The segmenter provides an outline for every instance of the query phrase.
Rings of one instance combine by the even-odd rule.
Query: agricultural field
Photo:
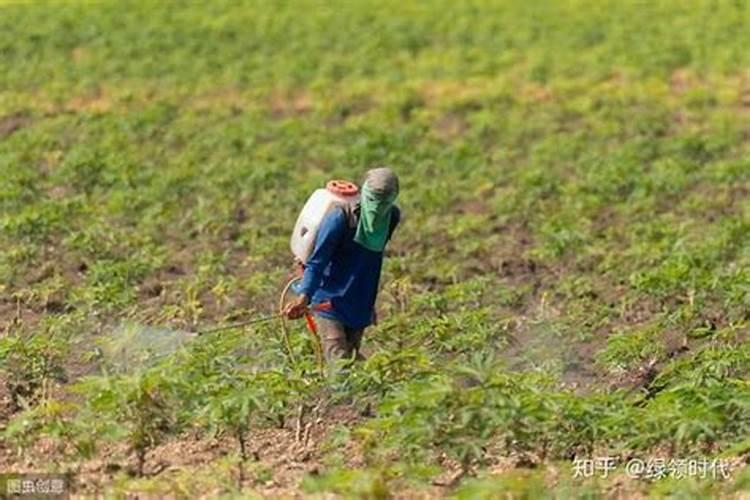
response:
[[[746,498],[750,497],[750,2],[746,0],[332,1],[70,2],[0,0],[0,473],[61,473],[74,496],[386,498]],[[379,323],[365,332],[365,361],[334,377],[320,374],[303,322],[288,323],[293,359],[286,351],[279,320],[197,336],[190,332],[273,313],[292,266],[288,235],[308,194],[334,177],[359,181],[368,168],[389,164],[400,174],[403,219],[387,251],[378,304]]]

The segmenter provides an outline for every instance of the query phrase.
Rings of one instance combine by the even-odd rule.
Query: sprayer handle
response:
[[[333,309],[332,305],[330,301],[327,301],[320,303],[309,306],[312,311],[330,311]]]

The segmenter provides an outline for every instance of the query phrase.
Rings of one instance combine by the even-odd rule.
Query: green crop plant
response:
[[[644,326],[634,331],[615,332],[607,340],[607,346],[598,353],[600,362],[613,371],[623,372],[634,367],[641,366],[645,363],[663,357],[664,347],[658,343],[662,330],[657,324]]]
[[[454,497],[459,500],[472,499],[490,499],[497,498],[497,492],[501,490],[512,497],[525,498],[543,498],[553,493],[546,491],[543,480],[536,471],[522,470],[507,477],[500,478],[489,476],[485,478],[478,478],[467,481],[456,490]],[[573,492],[578,493],[579,498],[588,498],[585,487]],[[589,495],[595,495],[593,488]]]
[[[135,455],[136,462],[134,471],[139,477],[144,474],[148,452],[162,441],[166,436],[179,430],[177,391],[179,380],[170,377],[170,375],[162,366],[130,375],[91,377],[82,381],[74,389],[85,397],[80,413],[82,419],[88,423],[90,432],[99,439],[111,440],[124,439],[128,446],[129,451]]]
[[[250,456],[247,439],[253,416],[257,414],[260,404],[257,394],[258,390],[254,376],[244,374],[230,373],[226,380],[213,382],[207,389],[208,394],[208,403],[205,409],[207,419],[211,426],[216,426],[229,432],[237,443],[240,459],[238,467],[238,483],[240,488],[245,479],[245,472],[244,465]]]
[[[745,382],[738,380],[729,380],[722,384],[694,384],[686,383],[667,388],[661,391],[639,411],[635,413],[638,423],[629,442],[632,447],[644,449],[661,443],[669,445],[674,454],[693,452],[711,453],[722,443],[747,433],[750,428],[750,420],[748,411],[750,407],[750,393]]]
[[[434,366],[424,353],[416,349],[402,348],[397,352],[380,352],[367,359],[361,367],[356,367],[347,376],[344,382],[351,392],[365,397],[372,396],[379,398],[387,394],[410,379],[427,377],[434,372]]]
[[[42,435],[47,440],[51,440],[54,444],[54,451],[59,457],[73,461],[91,458],[96,450],[96,436],[89,433],[89,429],[85,421],[74,418],[77,413],[77,406],[72,403],[50,398],[46,398],[35,406],[24,410],[13,417],[8,423],[2,434],[9,444],[14,446],[19,457],[29,452],[39,445],[39,439]]]
[[[52,334],[48,336],[48,332],[40,332],[28,335],[20,332],[7,335],[0,339],[0,372],[3,376],[5,385],[11,399],[11,406],[16,409],[27,408],[34,405],[38,400],[44,400],[49,397],[50,385],[65,382],[67,378],[63,361],[69,346],[61,336]]]
[[[306,478],[302,486],[305,491],[311,494],[329,492],[334,492],[340,495],[373,500],[383,500],[391,497],[388,485],[388,475],[382,471],[376,470],[355,471],[341,469],[319,478]]]
[[[241,332],[225,332],[217,337],[201,338],[177,352],[173,358],[166,360],[172,383],[175,429],[198,427],[211,436],[229,435],[236,445],[239,458],[237,480],[240,489],[246,478],[246,462],[257,453],[251,438],[254,429],[269,426],[284,428],[295,414],[301,418],[321,401],[320,381],[311,358],[309,364],[303,361],[286,369],[263,369],[264,359],[275,355],[259,348]],[[298,427],[305,422],[297,422]]]

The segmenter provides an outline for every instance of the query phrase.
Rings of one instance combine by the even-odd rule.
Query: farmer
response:
[[[300,295],[284,309],[287,318],[296,319],[304,315],[310,303],[316,304],[330,301],[332,309],[314,312],[325,356],[329,363],[352,358],[363,359],[359,351],[363,330],[376,321],[374,306],[379,285],[384,249],[400,219],[400,209],[394,204],[399,192],[398,176],[389,168],[384,167],[370,170],[366,173],[359,204],[355,208],[333,210],[324,219],[317,234],[314,249],[306,264],[301,282],[296,290]]]

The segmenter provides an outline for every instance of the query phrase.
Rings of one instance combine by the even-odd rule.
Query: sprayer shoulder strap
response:
[[[344,204],[340,205],[340,208],[343,212],[345,219],[347,222],[347,228],[350,230],[354,229],[357,227],[360,211],[360,205],[357,203],[356,205],[348,204]]]
[[[360,206],[358,202],[356,205],[348,204],[344,204],[339,206],[343,213],[346,223],[346,228],[345,237],[341,241],[339,248],[343,247],[345,243],[353,239],[356,232],[356,230],[360,213]]]

